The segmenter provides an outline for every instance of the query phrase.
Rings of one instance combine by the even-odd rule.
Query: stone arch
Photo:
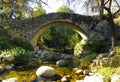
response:
[[[9,35],[14,38],[20,38],[32,44],[32,45],[35,49],[37,42],[37,40],[44,30],[50,27],[58,25],[64,25],[72,28],[77,32],[80,34],[83,39],[82,41],[88,41],[88,39],[91,39],[91,36],[96,36],[96,34],[99,34],[97,33],[102,31],[99,31],[99,28],[98,31],[96,32],[97,29],[94,28],[97,24],[101,22],[101,19],[95,16],[96,17],[82,15],[73,13],[48,13],[50,14],[46,14],[36,17],[30,19],[16,20],[4,22],[0,22],[0,26],[9,26],[10,28],[8,32]],[[92,33],[93,31],[94,33],[94,34]]]
[[[39,27],[39,31],[38,29],[36,33],[35,31],[35,35],[34,33],[33,36],[30,42],[36,51],[37,49],[37,42],[41,34],[48,28],[55,26],[60,26],[60,25],[69,27],[76,31],[83,39],[82,42],[83,40],[87,42],[89,39],[89,38],[86,32],[78,26],[69,22],[63,21],[54,21],[56,22],[49,23],[43,26],[44,27]]]

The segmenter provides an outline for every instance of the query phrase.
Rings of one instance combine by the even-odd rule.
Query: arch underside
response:
[[[37,49],[37,42],[39,38],[45,30],[51,27],[58,26],[66,26],[74,30],[79,34],[80,34],[81,38],[82,37],[84,41],[88,41],[89,38],[87,34],[84,30],[81,30],[83,29],[78,26],[74,24],[68,22],[62,21],[57,21],[55,22],[49,23],[43,26],[44,27],[39,27],[39,31],[38,29],[35,34],[33,36],[32,40],[30,42],[36,51]]]

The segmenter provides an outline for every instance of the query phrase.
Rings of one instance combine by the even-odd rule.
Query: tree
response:
[[[103,8],[107,11],[108,15],[108,20],[110,24],[111,32],[112,33],[111,36],[112,44],[111,48],[113,48],[116,44],[116,36],[115,25],[113,19],[115,16],[114,15],[118,12],[120,11],[120,6],[118,10],[113,13],[111,8],[112,6],[111,7],[112,3],[113,0],[109,0],[105,3],[103,4]],[[108,3],[109,4],[107,8],[106,4]],[[117,1],[115,0],[116,2],[117,4]]]
[[[64,6],[62,6],[56,11],[59,12],[65,12],[70,13],[74,13],[74,11],[69,8],[68,7],[63,5]]]
[[[27,11],[28,9],[28,1],[30,0],[1,0],[0,3],[0,9],[1,13],[0,13],[2,20],[14,19],[22,17],[22,13],[23,11]]]
[[[45,14],[46,14],[46,12],[42,7],[41,3],[39,1],[37,4],[37,8],[33,11],[30,13],[28,13],[28,17],[34,17],[39,16]]]
[[[100,10],[100,16],[103,17],[104,15],[104,10],[106,10],[108,15],[106,19],[110,24],[111,32],[111,39],[112,43],[111,48],[113,48],[115,46],[116,42],[116,38],[115,25],[113,19],[118,12],[120,11],[120,7],[117,1],[118,0],[87,0],[84,2],[84,6],[88,8],[91,7],[89,6],[96,7],[97,6]],[[113,2],[117,2],[116,3],[118,7],[118,8],[119,9],[114,12],[112,12],[112,4]],[[74,1],[69,0],[71,1],[67,0],[67,2],[68,4],[76,2],[75,4],[78,2],[82,1],[80,0],[72,0]]]
[[[40,4],[41,3],[43,3],[47,5],[44,1],[40,0],[0,0],[0,16],[1,20],[4,20],[17,19],[25,18],[26,16],[26,14],[30,13],[28,14],[35,12],[35,16],[36,14],[37,16],[39,11],[40,13],[42,8],[41,9],[37,9],[37,11],[34,11],[34,10],[30,4],[38,4],[38,8],[42,7]],[[43,9],[42,12],[43,10],[42,14],[44,12],[45,14],[45,12]]]

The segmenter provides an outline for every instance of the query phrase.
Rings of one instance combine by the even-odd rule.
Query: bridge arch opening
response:
[[[46,29],[57,26],[65,26],[70,28],[77,32],[82,38],[82,41],[86,41],[87,43],[88,39],[89,39],[87,34],[78,26],[74,24],[68,22],[62,21],[54,21],[56,22],[49,23],[39,28],[35,34],[34,34],[32,39],[31,42],[31,43],[35,50],[38,50],[37,46],[37,42],[39,38],[43,33]]]

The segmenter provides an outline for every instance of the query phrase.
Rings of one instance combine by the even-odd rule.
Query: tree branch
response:
[[[120,9],[119,9],[112,15],[114,16],[118,13],[120,12]]]
[[[41,0],[40,1],[40,2],[46,5],[49,5],[47,3]]]

